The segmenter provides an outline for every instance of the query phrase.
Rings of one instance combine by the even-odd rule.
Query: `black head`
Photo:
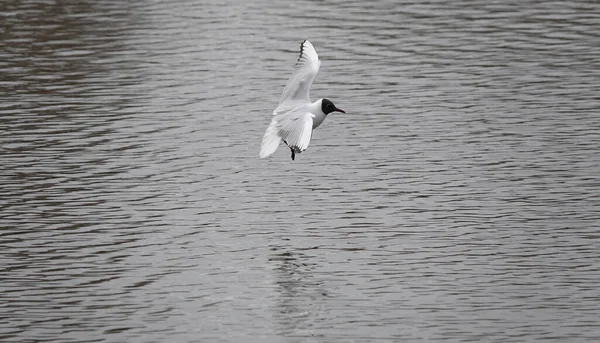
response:
[[[322,102],[322,109],[323,113],[328,114],[335,111],[343,113],[345,113],[346,112],[336,107],[331,101],[327,99],[323,99]]]

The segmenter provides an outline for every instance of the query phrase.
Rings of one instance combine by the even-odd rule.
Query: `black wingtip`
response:
[[[306,38],[301,44],[300,47],[300,51],[299,56],[297,61],[301,61],[300,60],[303,54],[304,44],[307,40]]]

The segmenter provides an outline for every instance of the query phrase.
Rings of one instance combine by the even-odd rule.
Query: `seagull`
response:
[[[320,99],[312,103],[309,96],[310,88],[319,70],[321,63],[314,47],[308,40],[304,40],[300,47],[300,55],[295,65],[294,70],[284,89],[278,106],[273,113],[273,118],[263,137],[260,154],[260,158],[265,158],[274,153],[282,140],[290,148],[291,152],[291,159],[295,161],[295,155],[307,149],[312,135],[312,131],[321,124],[329,113],[336,112],[346,113],[341,109],[337,108],[329,99]]]

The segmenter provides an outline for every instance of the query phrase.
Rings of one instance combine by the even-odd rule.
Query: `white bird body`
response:
[[[326,99],[320,99],[311,103],[309,94],[310,88],[320,68],[320,62],[315,49],[309,41],[305,40],[301,45],[300,54],[293,73],[286,85],[282,94],[279,105],[273,112],[273,118],[263,137],[260,154],[260,158],[264,158],[274,153],[282,140],[289,146],[292,152],[292,160],[296,159],[294,154],[303,152],[309,145],[313,129],[317,128],[325,119],[329,113],[336,111],[344,113],[344,111],[335,107],[332,102]]]

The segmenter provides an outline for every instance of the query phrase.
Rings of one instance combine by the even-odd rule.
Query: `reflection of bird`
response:
[[[344,111],[338,108],[329,99],[320,99],[311,103],[309,95],[310,88],[319,70],[320,62],[316,51],[309,41],[305,40],[301,45],[299,58],[296,63],[294,72],[288,81],[281,97],[279,105],[273,112],[274,117],[264,135],[261,147],[260,158],[264,158],[275,152],[281,140],[291,149],[291,159],[295,160],[295,155],[307,149],[312,135],[312,131],[322,123],[328,114],[335,111],[345,113]]]
[[[314,273],[315,264],[313,260],[314,256],[308,255],[295,248],[287,247],[272,247],[273,252],[269,259],[273,264],[274,280],[277,287],[277,295],[274,302],[275,308],[274,320],[278,325],[278,332],[283,335],[310,334],[314,328],[314,323],[320,316],[323,302],[328,295],[324,289],[322,282],[315,278]]]

